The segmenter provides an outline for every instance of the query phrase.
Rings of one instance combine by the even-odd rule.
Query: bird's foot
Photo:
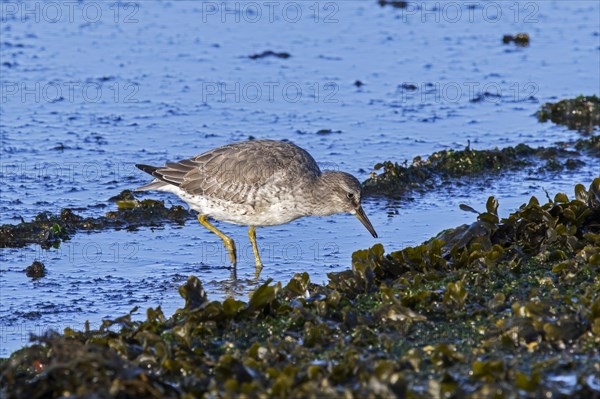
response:
[[[256,261],[255,278],[256,279],[258,279],[260,276],[263,266],[261,260],[260,262],[260,258],[257,258]]]
[[[236,247],[234,242],[232,238],[228,238],[224,240],[224,244],[229,254],[230,260],[234,268],[236,267],[237,260],[236,251]]]

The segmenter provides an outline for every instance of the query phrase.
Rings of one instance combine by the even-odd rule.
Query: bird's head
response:
[[[340,213],[349,213],[355,215],[372,235],[373,237],[377,238],[377,234],[371,223],[365,213],[361,205],[362,190],[360,182],[353,176],[347,173],[334,171],[323,172],[321,176],[323,190],[320,191],[325,195],[321,199],[325,208],[328,210],[327,214]]]

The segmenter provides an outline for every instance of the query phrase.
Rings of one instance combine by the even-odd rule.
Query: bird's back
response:
[[[188,194],[234,202],[251,204],[256,198],[259,192],[271,191],[275,192],[289,190],[320,175],[320,169],[312,156],[300,147],[288,142],[269,140],[255,140],[230,144],[210,150],[192,158],[167,164],[153,171],[152,175],[164,182],[178,187]]]

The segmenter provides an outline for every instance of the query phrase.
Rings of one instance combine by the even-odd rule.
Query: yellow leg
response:
[[[228,251],[232,265],[235,266],[236,264],[236,249],[234,241],[229,237],[220,231],[208,221],[206,215],[199,215],[198,220],[202,225],[222,239],[224,243],[224,245]]]
[[[255,257],[256,269],[256,277],[258,277],[259,276],[263,266],[261,261],[257,244],[256,239],[256,227],[254,226],[250,226],[248,233]]]

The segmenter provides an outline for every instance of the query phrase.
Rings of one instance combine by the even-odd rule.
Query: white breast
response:
[[[297,202],[293,201],[289,198],[281,197],[267,205],[264,205],[259,208],[255,208],[249,205],[245,205],[198,195],[191,195],[185,192],[178,187],[171,185],[161,187],[160,191],[169,192],[175,194],[188,204],[190,208],[200,213],[216,220],[223,221],[235,224],[251,226],[263,226],[278,225],[287,223],[306,215],[298,206]]]

